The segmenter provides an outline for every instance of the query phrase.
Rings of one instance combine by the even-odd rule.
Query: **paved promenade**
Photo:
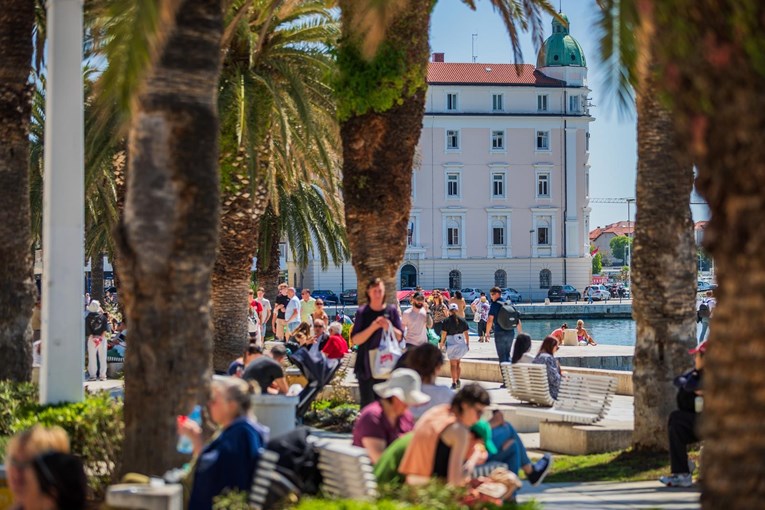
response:
[[[698,486],[687,488],[667,488],[658,482],[649,481],[645,482],[619,483],[606,482],[584,483],[566,483],[544,484],[533,488],[526,483],[518,496],[520,503],[533,499],[542,504],[544,510],[619,510],[648,509],[677,510],[694,510],[700,508],[699,498],[700,490]]]

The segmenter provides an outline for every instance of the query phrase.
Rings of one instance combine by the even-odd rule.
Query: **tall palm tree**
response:
[[[387,299],[392,301],[396,288],[395,275],[406,249],[406,232],[411,206],[411,180],[414,152],[419,139],[423,121],[429,47],[428,40],[430,17],[435,1],[401,0],[382,2],[375,0],[337,0],[341,9],[342,36],[338,52],[338,73],[336,87],[343,145],[343,192],[348,238],[359,287],[373,277],[380,277],[386,284]],[[517,62],[520,62],[519,31],[531,28],[538,46],[542,43],[541,11],[555,12],[547,0],[489,0],[502,17],[509,34]],[[476,0],[463,0],[474,9]],[[359,295],[362,302],[364,294],[360,288]]]
[[[109,2],[109,9],[123,9],[112,25],[105,43],[109,68],[104,73],[104,89],[120,108],[130,104],[129,152],[124,213],[116,230],[121,285],[120,293],[130,325],[130,355],[126,358],[125,399],[125,453],[123,466],[126,471],[163,472],[177,463],[175,416],[187,413],[206,398],[212,342],[210,278],[216,250],[219,212],[218,131],[217,93],[221,59],[220,42],[224,32],[221,0],[164,0],[157,2]],[[129,37],[121,40],[115,34]]]
[[[31,354],[32,332],[30,323],[36,292],[32,271],[33,266],[30,231],[29,182],[28,171],[29,145],[28,131],[30,121],[32,89],[29,79],[32,64],[33,46],[32,34],[35,16],[35,4],[27,0],[0,0],[0,140],[0,268],[0,289],[0,339],[0,380],[26,381],[31,378]]]
[[[275,191],[276,174],[293,188],[298,182],[311,180],[313,173],[333,185],[330,148],[336,131],[331,93],[325,78],[333,66],[327,48],[337,34],[337,24],[322,0],[308,0],[283,4],[280,0],[247,0],[234,3],[228,13],[223,45],[226,52],[221,79],[220,108],[222,121],[221,134],[221,227],[218,251],[213,273],[213,316],[215,328],[213,367],[220,372],[243,351],[247,341],[247,293],[251,277],[252,259],[258,247],[258,223]]]
[[[762,482],[762,453],[765,449],[765,403],[763,362],[765,358],[765,324],[763,282],[765,278],[765,240],[761,221],[765,214],[765,146],[760,138],[765,126],[765,96],[762,92],[765,70],[763,35],[765,31],[765,3],[754,0],[669,0],[642,2],[641,23],[653,30],[657,45],[656,64],[660,76],[659,89],[671,102],[675,124],[680,133],[678,149],[691,155],[698,170],[697,187],[709,204],[711,217],[704,234],[704,244],[714,258],[718,285],[705,366],[704,411],[700,428],[704,443],[702,509],[758,508],[765,497],[765,486]]]
[[[638,152],[636,229],[632,254],[633,314],[638,329],[633,364],[633,379],[635,388],[633,444],[637,450],[667,451],[667,417],[676,407],[673,378],[691,366],[692,359],[686,352],[695,342],[695,246],[690,206],[693,177],[691,160],[677,152],[678,141],[670,110],[659,98],[655,60],[657,51],[655,34],[640,23],[634,0],[600,0],[601,56],[611,69],[610,92],[621,99],[621,105],[631,107],[633,87],[636,93]]]

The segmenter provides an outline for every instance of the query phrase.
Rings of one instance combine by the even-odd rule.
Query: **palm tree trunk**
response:
[[[279,249],[280,238],[279,219],[273,212],[270,206],[261,221],[263,232],[269,236],[267,246],[268,250],[267,253],[259,253],[257,264],[257,277],[258,285],[263,287],[265,291],[265,296],[270,302],[273,308],[279,284],[280,264],[280,247]]]
[[[639,450],[667,451],[667,416],[676,408],[674,378],[692,366],[692,359],[686,351],[695,344],[695,306],[694,291],[696,286],[695,247],[689,199],[693,183],[692,164],[676,155],[677,141],[670,111],[659,102],[654,64],[653,35],[647,26],[639,35],[644,50],[638,63],[639,81],[637,100],[638,130],[637,212],[632,271],[634,293],[633,312],[637,328],[633,378],[635,391],[633,446]]]
[[[194,405],[205,401],[210,375],[209,371],[212,339],[210,281],[215,255],[219,214],[218,187],[218,122],[216,93],[220,68],[220,41],[222,34],[222,8],[219,0],[182,0],[174,14],[174,21],[159,48],[156,59],[135,105],[129,137],[129,164],[124,218],[118,233],[123,298],[130,326],[130,354],[126,359],[124,472],[161,473],[176,465],[176,415],[189,413]]]
[[[96,256],[91,257],[91,264],[90,279],[91,283],[90,288],[90,294],[91,298],[99,301],[99,303],[103,304],[104,292],[104,268],[103,253],[100,253]]]
[[[366,301],[364,287],[370,279],[379,277],[384,281],[386,288],[386,302],[394,302],[397,285],[395,277],[406,248],[406,232],[411,206],[411,178],[414,154],[420,135],[424,113],[425,88],[420,88],[410,96],[400,98],[396,105],[385,111],[352,115],[341,123],[341,136],[343,144],[343,189],[346,225],[350,250],[359,288],[359,305]],[[406,74],[418,69],[424,84],[429,54],[428,34],[432,2],[411,2],[408,8],[400,13],[386,31],[384,44],[397,48],[406,48],[403,64]],[[344,37],[348,37],[353,10],[352,1],[340,1],[342,11]]]
[[[31,379],[32,358],[31,354],[32,332],[30,324],[36,293],[33,275],[33,262],[31,244],[30,198],[29,183],[29,126],[31,115],[32,86],[29,82],[32,59],[32,32],[34,21],[34,2],[28,1],[0,0],[0,141],[0,261],[0,328],[0,380],[27,381]]]
[[[693,156],[698,170],[697,188],[707,201],[712,215],[704,233],[704,246],[714,259],[718,285],[708,348],[705,355],[704,408],[700,430],[704,443],[702,508],[706,510],[760,508],[765,497],[765,486],[762,482],[762,453],[765,449],[765,370],[765,312],[765,231],[762,225],[765,214],[765,146],[761,135],[765,130],[765,95],[762,91],[763,75],[761,42],[765,23],[765,5],[761,2],[734,0],[675,0],[671,2],[649,2],[656,14],[656,44],[664,50],[659,56],[659,64],[667,78],[662,85],[674,102],[674,120],[680,131],[684,149]]]

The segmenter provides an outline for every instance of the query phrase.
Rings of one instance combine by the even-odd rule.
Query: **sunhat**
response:
[[[101,312],[101,308],[100,304],[98,300],[92,300],[88,305],[87,310],[92,313],[99,313]]]
[[[393,370],[389,379],[383,383],[379,383],[373,386],[375,393],[382,398],[386,399],[394,396],[411,407],[424,404],[430,401],[430,397],[421,391],[421,379],[418,373],[413,370],[404,368]]]

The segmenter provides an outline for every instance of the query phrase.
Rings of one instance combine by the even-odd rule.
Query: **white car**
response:
[[[582,293],[582,300],[589,300],[589,292],[592,288],[592,299],[596,301],[604,301],[610,299],[611,295],[607,288],[603,285],[593,285],[586,287]]]
[[[522,300],[522,295],[516,290],[512,288],[503,288],[502,291],[502,297],[503,301],[509,301],[513,303],[520,303]]]
[[[472,303],[474,300],[479,298],[482,290],[477,288],[462,288],[461,291],[463,298],[466,302],[468,304]]]

